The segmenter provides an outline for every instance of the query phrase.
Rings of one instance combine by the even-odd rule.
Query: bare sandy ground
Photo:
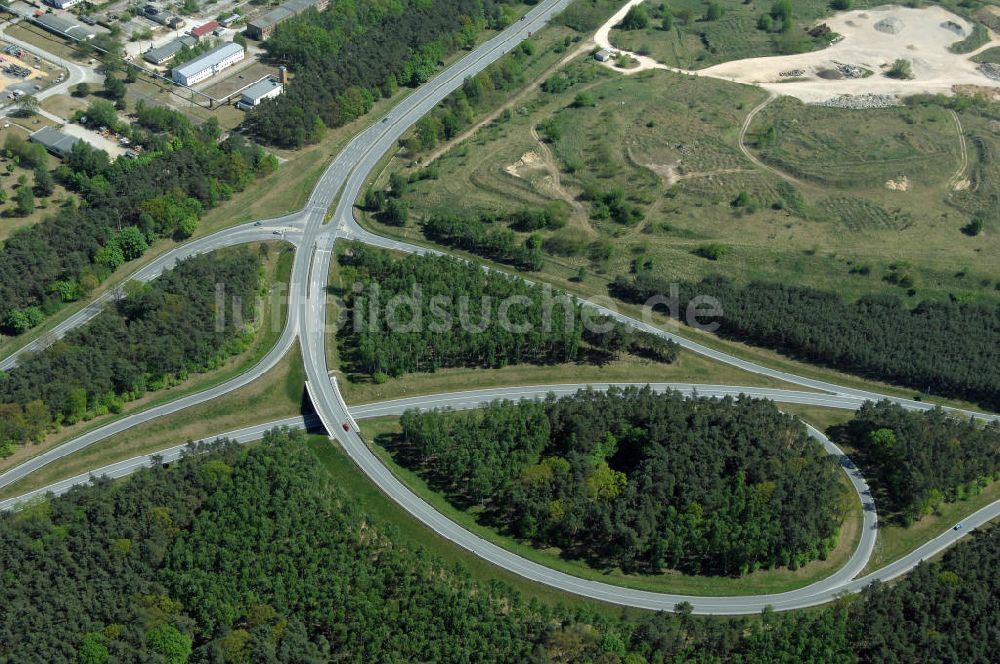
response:
[[[595,33],[594,40],[600,49],[606,49],[618,53],[626,53],[639,63],[638,66],[627,69],[623,69],[616,67],[613,61],[602,63],[606,66],[622,73],[632,74],[651,69],[664,69],[686,74],[685,70],[666,66],[649,57],[615,48],[611,45],[609,36],[612,28],[620,23],[631,7],[641,3],[646,0],[630,0],[603,25]]]
[[[697,71],[689,71],[668,67],[647,57],[630,53],[639,63],[638,67],[626,70],[613,67],[613,63],[605,63],[618,72],[628,74],[655,68],[757,85],[776,94],[794,96],[808,103],[824,102],[838,96],[874,94],[900,97],[923,93],[952,94],[956,85],[1000,89],[1000,81],[991,80],[976,69],[978,65],[969,59],[977,53],[1000,43],[994,34],[988,44],[970,54],[954,54],[947,47],[971,33],[972,27],[970,23],[938,6],[915,9],[888,5],[878,8],[840,13],[823,21],[843,38],[826,49],[797,55],[754,58],[728,62]],[[594,35],[599,47],[621,52],[610,45],[609,30],[620,21],[631,6],[645,0],[631,0]],[[834,69],[839,65],[853,65],[871,72],[868,77],[831,80],[818,76],[821,71]],[[913,80],[895,80],[883,74],[897,58],[912,62]],[[875,26],[888,18],[895,26],[895,33],[877,30]]]

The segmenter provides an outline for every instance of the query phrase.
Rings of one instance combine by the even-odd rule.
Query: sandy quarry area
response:
[[[984,75],[970,59],[975,53],[1000,44],[994,34],[990,43],[973,53],[959,55],[948,50],[949,46],[969,35],[973,27],[966,21],[936,5],[918,9],[888,5],[878,8],[840,13],[823,21],[843,38],[826,49],[797,55],[754,58],[734,61],[687,73],[758,85],[775,93],[797,97],[808,103],[822,103],[843,95],[880,95],[895,97],[923,93],[951,94],[958,85],[1000,89],[1000,82]],[[886,77],[884,73],[897,58],[911,61],[914,79],[898,80]],[[596,33],[595,39],[600,47],[609,47],[608,36],[611,27],[620,21],[628,7],[643,0],[633,0]],[[639,67],[623,71],[610,65],[617,71],[630,74],[645,69],[660,68],[678,71],[644,57],[632,54],[640,63]],[[858,78],[835,78],[844,70],[851,71],[852,66],[871,74]]]

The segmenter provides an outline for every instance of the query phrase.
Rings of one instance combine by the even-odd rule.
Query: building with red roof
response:
[[[189,33],[197,39],[199,39],[212,33],[221,27],[219,21],[210,21],[210,22],[192,29]]]

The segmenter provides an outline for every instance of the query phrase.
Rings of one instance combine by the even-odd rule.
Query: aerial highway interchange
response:
[[[862,577],[876,540],[877,513],[866,482],[848,458],[818,431],[810,429],[811,435],[839,458],[864,506],[864,529],[857,548],[844,566],[829,577],[803,588],[774,595],[727,597],[700,597],[641,591],[574,577],[528,560],[480,538],[437,512],[396,478],[369,449],[357,427],[342,427],[342,422],[385,415],[397,415],[409,408],[471,408],[496,399],[540,398],[549,393],[566,394],[586,386],[577,384],[530,386],[426,396],[348,407],[331,377],[326,358],[327,328],[326,285],[336,242],[352,240],[406,253],[434,251],[376,235],[361,226],[354,217],[353,207],[372,171],[405,131],[470,76],[477,74],[541,27],[568,4],[568,0],[549,0],[539,3],[525,17],[457,61],[403,99],[395,108],[354,137],[331,161],[302,210],[278,218],[247,223],[181,245],[135,272],[131,278],[150,281],[182,258],[239,244],[273,239],[277,236],[297,247],[290,282],[287,322],[278,341],[260,362],[245,373],[216,387],[122,418],[36,456],[0,475],[0,488],[17,481],[45,465],[130,428],[216,398],[247,385],[274,367],[298,339],[307,375],[306,386],[318,419],[298,417],[220,434],[241,442],[256,440],[272,426],[321,427],[341,445],[359,467],[389,497],[438,534],[501,568],[536,582],[599,601],[645,609],[670,610],[679,602],[689,601],[697,613],[726,615],[756,613],[769,606],[779,610],[804,608],[828,602],[844,592],[856,592],[873,581],[893,579],[1000,514],[1000,502],[991,504],[965,520],[965,530],[950,530],[893,563]],[[909,409],[925,410],[934,406],[923,402],[878,394],[780,371],[719,351],[592,303],[584,303],[629,325],[668,337],[689,351],[743,370],[799,386],[801,391],[715,385],[659,384],[653,387],[716,396],[745,394],[775,401],[854,410],[867,400],[890,399]],[[154,454],[130,459],[74,477],[24,496],[0,502],[0,509],[12,509],[20,500],[48,491],[59,493],[94,476],[120,477],[149,464],[177,459],[185,447],[180,445]],[[36,350],[98,314],[111,293],[103,295],[58,326],[53,332],[21,350]],[[16,354],[0,360],[0,370],[16,366]],[[993,421],[997,416],[968,411],[957,413]]]

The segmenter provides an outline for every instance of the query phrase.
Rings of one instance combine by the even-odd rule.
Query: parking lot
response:
[[[66,74],[61,68],[44,60],[38,55],[0,41],[0,90],[4,91],[0,102],[11,100],[22,94],[33,94],[63,80]]]

